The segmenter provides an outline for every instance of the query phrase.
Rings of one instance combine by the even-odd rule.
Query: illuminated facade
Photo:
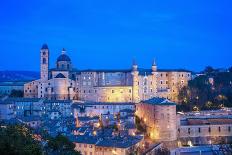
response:
[[[57,58],[56,64],[56,68],[49,69],[49,51],[48,47],[45,43],[41,48],[40,55],[41,68],[40,71],[40,79],[28,83],[24,85],[24,91],[25,97],[34,98],[41,98],[65,100],[67,99],[88,101],[105,102],[133,102],[137,103],[142,100],[146,100],[155,97],[164,97],[176,101],[179,90],[181,87],[186,86],[191,77],[191,72],[184,70],[167,70],[157,69],[157,66],[154,60],[151,69],[144,69],[138,68],[137,64],[134,62],[131,69],[119,70],[78,70],[73,68],[71,60],[66,53],[65,49],[62,50],[62,54]]]
[[[177,138],[177,125],[176,108],[176,104],[164,98],[153,98],[146,101],[144,101],[138,104],[136,104],[136,115],[145,123],[147,128],[146,128],[148,136],[152,139],[159,141],[175,141]]]
[[[146,101],[136,104],[136,115],[144,122],[148,136],[152,139],[157,141],[166,142],[174,142],[172,143],[176,148],[176,146],[180,147],[188,145],[188,146],[208,144],[232,143],[232,109],[226,109],[215,111],[204,111],[196,113],[193,112],[180,114],[176,115],[176,104],[164,98],[153,98]]]

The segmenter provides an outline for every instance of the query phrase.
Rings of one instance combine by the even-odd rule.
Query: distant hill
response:
[[[28,81],[32,80],[39,79],[40,72],[39,74],[39,72],[31,71],[0,71],[0,82],[5,81]]]

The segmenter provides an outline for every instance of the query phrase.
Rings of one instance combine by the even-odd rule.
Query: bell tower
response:
[[[157,65],[155,59],[154,59],[152,63],[152,83],[151,87],[153,91],[152,92],[150,96],[155,97],[159,96],[157,94],[157,76],[158,74],[157,69]]]
[[[40,79],[43,80],[48,80],[48,76],[49,62],[49,50],[47,44],[43,44],[43,45],[40,51]]]
[[[135,60],[133,60],[132,71],[131,73],[133,78],[132,77],[133,83],[132,81],[133,85],[132,83],[133,86],[132,91],[132,95],[133,101],[134,103],[138,103],[139,101],[139,77],[138,66]]]

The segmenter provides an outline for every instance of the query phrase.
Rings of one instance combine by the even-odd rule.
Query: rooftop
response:
[[[24,122],[38,121],[41,121],[43,119],[41,117],[35,116],[28,116],[26,117],[20,117],[16,119],[23,121]]]
[[[117,136],[107,137],[97,136],[81,135],[77,135],[79,136],[72,137],[70,138],[72,142],[87,144],[95,144],[97,146],[102,147],[106,147],[123,148],[127,148],[132,146],[136,144],[142,140],[144,138],[141,136],[128,136],[130,135],[124,136]]]
[[[4,101],[9,102],[38,102],[42,99],[38,98],[8,98]]]
[[[96,145],[96,146],[105,147],[109,147],[124,148],[128,148],[140,142],[143,138],[142,136],[131,136],[127,135],[129,136],[125,136],[123,137],[117,136],[110,138],[105,138],[101,140],[98,141]]]
[[[48,49],[48,45],[46,43],[42,45],[41,49]]]
[[[79,70],[74,68],[70,71],[78,73],[85,72],[98,72],[119,73],[128,73],[132,72],[132,69],[89,69]],[[187,72],[191,73],[193,71],[191,71],[184,69],[158,69],[157,72]],[[152,73],[152,69],[150,69],[138,68],[139,74],[142,75],[151,75]],[[49,70],[53,71],[68,71],[64,69],[52,68],[52,69]]]
[[[77,106],[77,107],[81,106],[85,106],[100,105],[136,105],[134,103],[128,102],[119,102],[121,103],[117,102],[83,102],[85,103],[81,102],[75,102],[75,104],[74,102],[72,106],[74,107]]]
[[[147,100],[141,102],[144,103],[155,105],[162,105],[160,106],[165,105],[163,106],[167,105],[171,105],[169,106],[173,105],[173,106],[177,104],[173,102],[172,102],[169,100],[165,98],[153,97],[155,98],[152,98],[148,100]]]
[[[44,103],[71,103],[73,101],[69,100],[45,100]]]

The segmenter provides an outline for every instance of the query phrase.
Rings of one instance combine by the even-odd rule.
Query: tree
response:
[[[160,148],[154,152],[156,153],[154,154],[161,155],[170,155],[170,151],[166,148]]]
[[[208,74],[212,73],[216,70],[212,68],[214,67],[208,66],[204,69],[203,73]]]
[[[17,90],[13,89],[11,92],[10,97],[23,97],[24,96],[23,91],[19,90]]]
[[[146,126],[141,119],[137,116],[135,116],[135,121],[136,129],[141,132],[144,133],[146,133]]]
[[[34,140],[31,135],[32,135],[32,131],[27,128],[23,126],[6,126],[0,128],[0,150],[1,154],[8,155],[12,154],[12,155],[16,154],[29,155],[33,154],[34,155],[41,155],[42,153],[41,145],[40,145],[38,141]]]
[[[48,146],[51,150],[51,153],[54,154],[58,154],[65,155],[63,154],[76,155],[81,155],[80,152],[78,152],[74,150],[75,146],[75,144],[70,141],[69,140],[68,138],[60,134],[58,135],[54,138],[50,137],[48,141]]]
[[[180,105],[177,106],[177,110],[180,111],[191,111],[196,105],[199,109],[204,110],[210,110],[219,109],[224,107],[232,107],[232,72],[215,72],[211,73],[208,73],[204,75],[199,76],[194,79],[189,81],[187,86],[182,88],[179,93],[178,98],[179,96]],[[209,77],[213,78],[214,80],[214,85],[209,84]],[[210,69],[205,69],[209,72],[211,72]]]
[[[230,72],[232,72],[232,67],[231,67],[227,70]]]

